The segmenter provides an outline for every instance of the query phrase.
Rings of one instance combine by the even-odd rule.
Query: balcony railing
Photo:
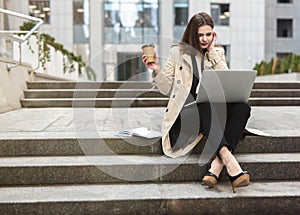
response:
[[[39,35],[38,28],[44,23],[42,19],[30,16],[20,13],[15,12],[13,11],[0,8],[0,13],[4,13],[4,14],[16,17],[34,22],[35,24],[29,31],[11,30],[0,30],[0,37],[5,38],[12,41],[20,43],[19,44],[19,59],[17,64],[11,65],[7,65],[7,69],[9,70],[14,67],[21,65],[22,61],[22,43],[23,43],[28,40],[31,35],[35,34]],[[38,65],[36,69],[40,66],[38,62]],[[19,35],[22,34],[22,36]],[[40,47],[40,45],[37,46]],[[39,58],[38,61],[39,62]]]

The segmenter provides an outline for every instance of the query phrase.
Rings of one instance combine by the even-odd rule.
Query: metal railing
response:
[[[8,72],[11,68],[13,68],[19,66],[22,62],[22,43],[28,40],[31,35],[35,33],[39,36],[38,28],[45,22],[42,19],[30,16],[20,13],[0,8],[0,13],[2,13],[16,17],[17,17],[31,21],[35,22],[36,23],[29,31],[13,30],[0,30],[0,37],[2,37],[19,43],[19,60],[17,64],[11,65],[7,65]],[[39,68],[39,58],[37,68],[31,69],[34,70]],[[19,34],[26,34],[20,38]],[[40,44],[38,44],[38,47],[40,47]]]

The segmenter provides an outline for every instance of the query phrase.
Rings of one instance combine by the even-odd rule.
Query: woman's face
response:
[[[208,25],[203,25],[205,26],[200,26],[198,29],[198,34],[200,45],[202,49],[205,49],[212,43],[213,39],[213,29]]]

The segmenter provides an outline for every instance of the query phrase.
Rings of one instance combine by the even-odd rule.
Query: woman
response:
[[[162,145],[165,155],[172,157],[176,157],[185,155],[193,149],[203,136],[209,137],[210,142],[206,144],[216,145],[215,155],[211,163],[208,171],[202,180],[202,184],[210,187],[214,187],[223,168],[225,166],[232,185],[234,193],[237,187],[246,186],[250,183],[250,177],[247,171],[243,171],[238,162],[232,154],[237,144],[242,137],[245,126],[250,115],[250,107],[245,103],[237,103],[225,104],[226,109],[226,113],[221,112],[220,104],[201,103],[199,104],[187,105],[195,100],[202,69],[228,69],[225,59],[224,50],[222,47],[216,45],[217,35],[213,30],[214,26],[212,18],[206,13],[202,12],[194,15],[190,20],[179,44],[172,46],[163,73],[161,69],[158,58],[155,53],[155,63],[146,63],[147,58],[143,53],[142,60],[147,68],[153,70],[153,85],[157,87],[161,93],[169,96],[169,100],[163,122],[162,129]],[[211,126],[213,121],[211,116],[216,116],[220,118],[227,116],[224,127],[220,126]],[[218,134],[221,134],[221,138],[217,138]]]

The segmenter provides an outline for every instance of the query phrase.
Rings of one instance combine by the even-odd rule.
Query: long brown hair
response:
[[[212,29],[214,28],[214,24],[212,19],[211,16],[204,12],[200,12],[200,13],[195,14],[190,20],[179,43],[184,53],[189,53],[187,54],[195,55],[198,50],[202,56],[204,55],[204,51],[201,47],[199,42],[198,31],[198,30],[200,26],[209,25]]]

